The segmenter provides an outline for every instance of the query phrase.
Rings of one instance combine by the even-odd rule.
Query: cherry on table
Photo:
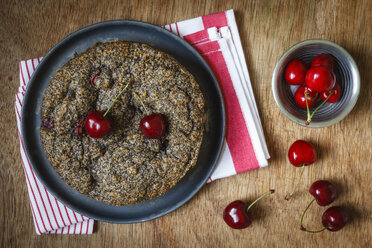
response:
[[[317,67],[312,67],[306,72],[306,76],[305,81],[307,86],[313,90],[317,92],[322,92],[330,90],[334,87],[336,82],[334,73],[328,68],[323,66],[315,66]]]
[[[247,203],[240,200],[237,200],[232,202],[224,209],[223,214],[223,218],[226,224],[235,229],[242,229],[248,227],[252,222],[251,217],[248,211],[255,203],[264,197],[275,192],[274,190],[270,190],[262,195],[254,201],[248,206],[247,207]]]
[[[337,193],[336,189],[332,183],[326,180],[318,180],[312,184],[309,190],[309,193],[314,196],[319,206],[326,206],[332,203],[335,199],[337,195]]]
[[[297,90],[295,94],[295,101],[299,107],[304,108],[302,109],[307,109],[306,101],[306,97],[307,99],[308,108],[312,108],[318,98],[318,92],[315,92],[306,86],[300,86]]]
[[[337,231],[343,228],[348,221],[349,217],[349,214],[347,210],[343,208],[338,206],[334,206],[329,208],[323,213],[322,218],[322,223],[324,227],[323,229],[314,231],[307,229],[303,226],[303,219],[307,211],[314,201],[316,200],[320,206],[325,206],[331,204],[335,199],[337,195],[336,189],[333,184],[326,180],[318,180],[312,184],[309,190],[310,194],[314,196],[314,198],[308,205],[305,209],[301,217],[300,226],[301,224],[301,230],[306,231],[312,233],[318,233],[323,231],[326,229],[330,231]]]
[[[288,158],[292,165],[296,167],[307,166],[315,162],[317,158],[317,154],[315,149],[313,145],[303,140],[296,140],[290,147],[288,153]]]
[[[223,218],[226,223],[227,224],[231,227],[235,229],[242,229],[248,227],[252,222],[251,218],[247,211],[247,204],[244,202],[240,200],[236,200],[236,201],[231,202],[225,209],[223,213]]]
[[[330,91],[325,91],[320,94],[322,100],[325,101],[330,102],[328,103],[333,103],[337,102],[340,98],[341,94],[341,89],[340,85],[336,82],[336,83],[333,89],[329,90]],[[333,93],[332,94],[332,95],[329,94]]]
[[[162,136],[163,136],[166,130],[166,124],[165,119],[162,114],[158,113],[153,113],[141,119],[140,126],[143,133],[147,138],[154,139],[158,139]]]
[[[334,68],[334,57],[332,55],[328,54],[319,54],[312,60],[310,65],[311,67],[322,66],[329,68],[332,72]]]
[[[287,66],[285,70],[285,74],[284,74],[286,82],[292,85],[301,85],[305,83],[305,78],[306,72],[308,68],[306,64],[301,60],[295,59],[297,60],[292,60]]]
[[[349,212],[345,209],[343,207],[335,206],[329,208],[323,213],[322,218],[322,225],[325,227],[319,230],[310,230],[304,227],[303,224],[303,218],[306,212],[314,200],[307,206],[301,217],[300,228],[303,232],[304,231],[311,233],[317,233],[322,232],[327,229],[328,230],[333,232],[341,229],[346,225],[349,220]]]
[[[90,112],[86,118],[84,124],[86,133],[91,137],[94,138],[100,138],[106,135],[113,129],[113,125],[111,119],[107,117],[106,117],[99,111],[95,110],[91,112]]]
[[[288,153],[288,157],[291,164],[296,167],[302,167],[302,169],[299,177],[296,184],[291,193],[285,196],[285,200],[289,200],[293,195],[300,183],[305,167],[315,162],[317,158],[317,153],[313,145],[303,140],[296,140],[290,147]]]
[[[322,218],[322,223],[325,228],[330,231],[337,231],[341,229],[345,226],[349,219],[349,214],[347,210],[342,207],[338,206],[334,206],[329,208],[323,213]]]

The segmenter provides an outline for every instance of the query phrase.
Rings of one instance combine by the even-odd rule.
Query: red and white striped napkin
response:
[[[213,71],[218,81],[223,94],[226,109],[227,121],[226,140],[224,150],[219,162],[208,182],[247,171],[267,166],[269,156],[256,104],[236,23],[233,10],[223,12],[195,18],[162,26],[166,29],[180,36],[191,44],[205,59]],[[92,234],[94,221],[69,209],[58,201],[49,193],[36,177],[26,156],[21,138],[20,117],[23,97],[26,91],[26,86],[41,58],[20,61],[20,86],[16,98],[15,105],[20,143],[20,147],[33,217],[37,234],[45,233],[62,234]]]
[[[208,182],[221,178],[230,176],[239,173],[267,166],[269,156],[250,80],[242,46],[235,19],[233,9],[228,11],[195,18],[163,26],[167,29],[180,36],[191,44],[205,59],[213,71],[219,83],[224,99],[227,116],[227,125],[225,147],[221,158],[215,170]]]
[[[27,157],[25,151],[21,137],[21,130],[20,126],[21,122],[21,116],[20,116],[23,98],[26,91],[26,86],[29,81],[32,74],[35,70],[36,66],[40,63],[40,58],[20,62],[20,86],[16,95],[15,108],[17,121],[18,133],[20,141],[20,149],[24,172],[26,176],[26,180],[30,201],[31,209],[33,216],[36,232],[39,235],[43,233],[64,234],[91,234],[93,231],[94,220],[85,217],[71,210],[61,203],[48,192],[35,175]]]

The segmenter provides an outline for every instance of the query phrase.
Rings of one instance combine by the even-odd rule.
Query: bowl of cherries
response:
[[[301,125],[311,127],[323,127],[332,125],[343,119],[352,110],[356,103],[360,89],[360,78],[358,69],[355,62],[349,53],[344,49],[335,43],[325,40],[305,40],[293,46],[284,53],[276,65],[273,73],[272,82],[272,89],[275,101],[283,114],[292,121]]]

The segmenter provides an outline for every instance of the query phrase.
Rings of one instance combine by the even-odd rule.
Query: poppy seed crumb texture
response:
[[[77,55],[58,70],[52,78],[45,92],[41,112],[42,124],[40,134],[44,150],[51,164],[67,184],[81,193],[111,205],[129,205],[155,198],[165,193],[184,177],[188,170],[193,167],[196,163],[203,136],[205,117],[203,96],[193,76],[171,56],[148,45],[135,42],[115,41],[104,43],[98,43],[83,53]],[[108,114],[114,124],[113,131],[103,138],[94,139],[85,134],[79,125],[91,110],[106,111],[114,100],[127,84],[128,86]],[[158,139],[147,139],[140,130],[140,121],[148,112],[159,113],[165,116],[167,127],[165,135]],[[77,128],[82,131],[82,135],[77,135]]]

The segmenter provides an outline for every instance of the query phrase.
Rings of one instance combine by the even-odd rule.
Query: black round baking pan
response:
[[[204,185],[213,171],[217,163],[223,147],[225,131],[225,111],[221,91],[211,69],[198,52],[184,40],[176,35],[160,27],[150,24],[136,21],[122,20],[117,20],[94,24],[81,29],[68,36],[51,49],[38,66],[31,78],[24,98],[21,116],[22,121],[21,126],[23,140],[27,156],[36,175],[45,186],[49,192],[65,205],[79,213],[94,219],[107,222],[122,223],[129,223],[142,222],[162,216],[178,208],[192,198]],[[160,197],[130,206],[113,206],[97,201],[78,192],[71,188],[62,180],[49,162],[43,150],[40,139],[40,127],[41,123],[40,112],[44,92],[51,78],[60,67],[73,57],[75,53],[81,53],[98,42],[106,42],[114,40],[121,40],[143,42],[168,53],[178,60],[195,77],[205,98],[206,122],[202,144],[196,165],[188,172],[184,178],[169,191]]]

